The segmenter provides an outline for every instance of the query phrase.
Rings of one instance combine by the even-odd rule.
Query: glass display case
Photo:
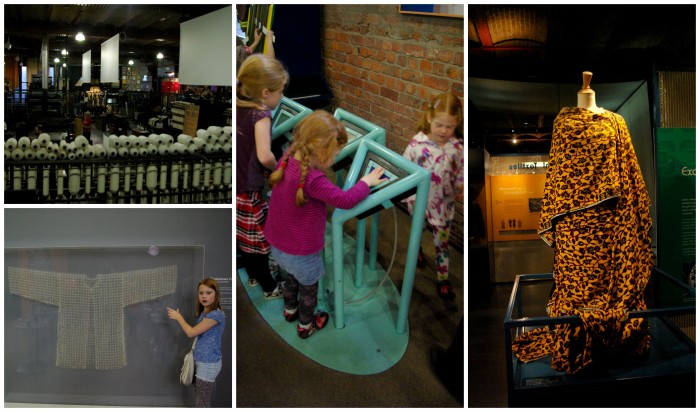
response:
[[[178,308],[190,324],[195,323],[196,286],[203,276],[204,246],[135,246],[100,248],[6,248],[4,258],[4,291],[5,313],[4,333],[5,402],[72,405],[147,406],[183,406],[192,403],[193,391],[178,382],[183,357],[192,344],[175,321],[168,319],[167,307]]]
[[[538,328],[563,324],[580,325],[581,321],[577,316],[547,317],[545,306],[554,284],[552,273],[517,275],[504,320],[505,346],[509,406],[557,407],[652,407],[695,406],[695,290],[655,267],[645,293],[647,309],[630,312],[629,317],[645,317],[650,324],[651,345],[648,359],[641,364],[631,367],[618,367],[596,371],[583,376],[566,374],[550,368],[551,356],[526,363],[520,362],[512,352],[512,341],[524,332]],[[683,304],[671,307],[663,303],[669,294],[679,295]]]

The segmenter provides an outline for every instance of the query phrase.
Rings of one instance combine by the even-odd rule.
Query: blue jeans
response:
[[[217,361],[219,362],[209,363],[195,361],[195,377],[198,379],[209,382],[214,382],[220,371],[222,366],[221,360]]]
[[[281,268],[285,270],[288,274],[292,274],[301,285],[309,286],[315,284],[325,273],[325,268],[322,255],[323,251],[308,255],[291,255],[283,252],[273,246],[271,248],[271,254],[273,258]]]

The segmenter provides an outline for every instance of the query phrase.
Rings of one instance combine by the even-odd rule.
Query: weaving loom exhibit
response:
[[[123,5],[119,4],[47,5],[4,5],[5,63],[5,96],[4,101],[5,203],[61,204],[72,203],[97,204],[232,204],[232,5]]]

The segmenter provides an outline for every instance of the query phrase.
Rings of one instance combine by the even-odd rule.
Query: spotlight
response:
[[[162,53],[160,52],[159,52],[156,57],[159,59],[162,59],[164,57]]]
[[[61,60],[57,57],[55,58],[54,59],[54,63],[59,63],[60,61]]]
[[[129,65],[133,65],[134,63],[134,61],[133,60],[129,60],[128,63]]]
[[[67,50],[64,48],[63,50],[62,48],[61,54],[65,56],[66,55],[68,54]]]
[[[78,32],[75,38],[77,42],[78,41],[84,41],[85,39],[85,37],[83,33],[82,32]]]

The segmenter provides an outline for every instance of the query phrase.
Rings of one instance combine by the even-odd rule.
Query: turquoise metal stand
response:
[[[344,110],[339,108],[334,112],[334,116],[345,126],[348,136],[348,142],[336,158],[332,169],[336,170],[336,179],[337,185],[342,187],[344,180],[344,171],[342,168],[351,163],[354,155],[357,151],[362,140],[371,140],[385,146],[386,138],[386,130],[370,122]],[[379,217],[376,213],[371,220],[369,258],[369,266],[372,271],[376,268],[377,248],[377,243],[379,228]],[[364,237],[360,235],[360,229],[363,235],[366,231],[365,226],[366,222],[363,220],[358,223],[357,249],[361,246],[364,254]],[[363,257],[358,256],[358,261]]]
[[[358,146],[344,186],[345,190],[354,185],[364,172],[365,158],[372,153],[403,172],[404,176],[397,179],[385,187],[371,194],[353,209],[335,209],[331,219],[335,325],[339,329],[345,326],[344,314],[343,245],[343,224],[350,219],[369,213],[376,209],[393,207],[393,202],[409,196],[415,190],[416,198],[409,237],[403,282],[396,325],[397,334],[406,333],[409,308],[422,232],[430,182],[430,172],[413,163],[375,141],[362,139]],[[354,279],[356,287],[361,286],[364,264],[364,250],[365,228],[364,219],[358,220],[356,255],[356,265],[357,271]],[[375,244],[378,231],[373,229],[371,242]],[[369,265],[370,269],[376,265],[376,246],[374,247],[375,263]],[[326,298],[323,292],[320,297]]]
[[[290,142],[291,140],[291,133],[296,125],[303,119],[313,112],[312,110],[284,96],[272,114],[272,138],[273,142],[282,135],[285,135]]]
[[[348,142],[336,158],[334,164],[337,165],[345,163],[346,160],[351,161],[351,156],[356,152],[359,145],[362,140],[372,140],[382,145],[385,145],[386,137],[386,130],[372,123],[342,109],[336,109],[333,116],[338,119],[346,128],[348,136]]]

